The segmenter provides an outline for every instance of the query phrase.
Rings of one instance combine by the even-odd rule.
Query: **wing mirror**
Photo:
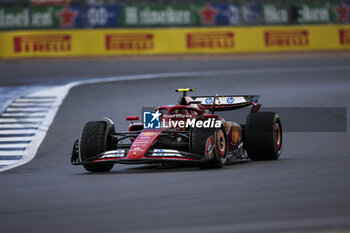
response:
[[[132,124],[133,122],[134,121],[138,121],[139,119],[139,117],[137,116],[128,116],[127,115],[126,120],[131,121]]]

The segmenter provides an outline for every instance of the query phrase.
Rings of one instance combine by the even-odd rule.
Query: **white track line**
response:
[[[1,135],[8,134],[30,134],[35,133],[38,131],[36,130],[2,130],[0,127],[0,133]]]
[[[16,163],[17,162],[19,161],[17,160],[0,160],[0,165],[12,165]]]
[[[6,118],[10,118],[8,117],[13,116],[13,118],[18,118],[18,116],[37,116],[44,115],[49,111],[32,111],[16,110],[10,111],[6,110],[6,112],[3,112],[2,115],[3,116],[6,116]]]
[[[259,74],[282,73],[280,74],[288,73],[311,72],[332,72],[342,70],[350,70],[350,66],[347,65],[343,66],[329,66],[307,67],[296,67],[274,68],[248,69],[227,70],[217,71],[198,71],[188,72],[166,73],[154,74],[132,75],[112,77],[92,79],[72,82],[65,85],[48,88],[37,91],[20,99],[32,99],[34,102],[37,98],[42,99],[50,97],[56,97],[56,98],[52,104],[37,103],[35,104],[18,101],[17,103],[13,103],[12,106],[33,106],[33,108],[45,109],[49,110],[46,114],[46,116],[41,123],[40,128],[25,151],[22,159],[14,163],[0,169],[2,171],[16,167],[26,163],[33,159],[51,124],[61,104],[71,88],[80,85],[122,81],[139,80],[164,78],[187,77],[215,76],[226,75],[253,74]],[[0,122],[33,121],[40,121],[33,118],[23,119],[0,119]],[[52,108],[45,108],[39,106],[49,106]],[[6,138],[0,138],[0,142],[3,139],[7,140]],[[8,141],[13,139],[9,138]],[[22,137],[21,140],[25,140]]]
[[[23,102],[17,103],[15,102],[11,104],[12,107],[15,106],[21,107],[26,106],[39,106],[37,107],[43,106],[45,107],[50,105],[51,104],[53,103],[38,103],[40,102],[36,103],[24,103],[26,102],[22,103]]]
[[[0,148],[26,148],[28,144],[0,144]]]
[[[24,137],[22,136],[20,137],[10,137],[6,138],[4,137],[0,137],[0,142],[5,142],[9,141],[13,142],[20,141],[30,141],[32,140],[34,136],[28,136]]]
[[[19,128],[34,127],[38,127],[38,125],[36,124],[1,124],[0,127],[0,131],[3,128]]]
[[[54,99],[32,99],[18,98],[17,100],[16,98],[16,103],[28,103],[26,102],[35,103],[50,103],[54,102]]]
[[[26,116],[42,116],[45,114],[40,112],[38,113],[10,113],[6,112],[1,115],[3,116],[8,116],[6,117],[13,116],[11,117]]]
[[[41,111],[45,112],[43,111],[48,111],[48,109],[40,108],[33,108],[35,107],[31,108],[14,108],[10,106],[6,109],[6,112],[21,111]]]
[[[24,152],[22,151],[0,151],[0,159],[1,161],[1,156],[15,156],[20,155]]]
[[[11,122],[15,123],[18,122],[36,122],[34,123],[39,124],[43,121],[37,119],[41,119],[39,118],[0,118],[0,122],[8,123]]]

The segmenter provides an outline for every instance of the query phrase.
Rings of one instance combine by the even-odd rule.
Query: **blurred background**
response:
[[[214,26],[222,26],[235,25],[239,26],[252,25],[319,24],[347,24],[350,19],[350,1],[334,0],[312,0],[304,1],[282,0],[253,0],[249,1],[237,0],[204,1],[200,0],[174,0],[170,1],[160,0],[151,1],[147,0],[138,1],[134,0],[38,0],[0,0],[0,30],[33,29],[78,28],[115,28],[138,27]]]
[[[350,232],[350,175],[349,132],[350,118],[347,114],[350,107],[350,0],[206,0],[69,0],[0,0],[0,172],[0,194],[0,220],[1,232],[39,233],[56,232],[143,232],[154,233],[197,232],[201,233],[222,232],[264,233],[281,232]],[[262,110],[276,110],[283,122],[283,152],[280,160],[255,162],[241,161],[216,170],[201,170],[196,167],[161,167],[144,165],[116,166],[110,174],[89,174],[82,168],[71,166],[70,161],[73,143],[80,135],[85,123],[105,116],[115,121],[118,132],[126,130],[129,124],[124,117],[140,114],[141,108],[176,103],[179,96],[174,89],[183,87],[195,88],[195,95],[261,95]],[[246,114],[241,118],[228,114],[223,118],[244,123]]]

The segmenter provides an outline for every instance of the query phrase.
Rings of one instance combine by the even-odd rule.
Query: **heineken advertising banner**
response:
[[[62,8],[58,6],[54,7],[35,7],[31,8],[31,24],[32,28],[59,28],[60,21],[57,15],[60,10],[62,10]]]
[[[31,5],[57,5],[70,4],[71,2],[71,0],[30,0]]]
[[[32,7],[30,12],[28,8],[12,8],[14,7],[2,8],[0,10],[0,29],[13,29],[44,28],[79,28],[84,27],[83,8],[78,6],[38,6],[36,7]]]
[[[328,1],[323,2],[317,1],[311,2],[277,1],[266,1],[262,4],[258,3],[241,1],[241,5],[225,3],[189,4],[171,5],[97,5],[71,6],[68,4],[60,5],[50,4],[56,1],[47,0],[37,1],[46,4],[32,5],[29,7],[4,7],[0,8],[0,30],[19,29],[46,29],[69,28],[106,28],[129,27],[157,27],[180,26],[218,26],[241,25],[282,24],[309,24],[346,23],[350,23],[350,1]]]
[[[143,6],[139,7],[133,6],[124,6],[122,20],[121,24],[124,26],[188,26],[192,25],[191,12],[190,8],[186,5],[171,5],[169,6]]]
[[[18,29],[22,28],[24,29],[29,27],[30,25],[30,21],[29,10],[26,8],[12,7],[10,8],[0,8],[0,29]]]
[[[341,4],[333,6],[333,9],[332,9],[335,15],[336,19],[336,23],[349,23],[350,21],[350,2],[342,2]]]
[[[335,10],[339,4],[329,3],[305,3],[301,4],[295,4],[294,6],[296,10],[296,19],[297,23],[303,24],[314,23],[336,23],[337,19],[337,15]]]
[[[139,19],[138,12],[138,7],[136,6],[123,6],[122,17],[121,21],[121,25],[126,26],[137,26],[138,24]]]
[[[96,28],[99,27],[118,27],[120,22],[120,19],[122,15],[122,6],[118,5],[106,5],[102,6],[88,6],[87,11],[87,26]]]
[[[286,5],[284,6],[271,3],[269,4],[263,4],[263,8],[264,22],[268,24],[287,24],[289,21],[288,6]]]
[[[328,7],[330,15],[330,22],[333,23],[349,23],[350,21],[350,2],[342,2],[338,4],[332,3],[328,3],[326,6]]]
[[[32,28],[79,28],[84,27],[83,11],[83,7],[73,6],[41,6],[37,7],[31,7],[31,24]]]
[[[229,19],[228,4],[211,4],[207,3],[209,4],[204,4],[196,5],[192,6],[192,7],[194,14],[194,25],[202,26],[203,25],[207,26],[220,25],[229,25]]]
[[[241,8],[241,11],[244,25],[245,24],[257,24],[262,22],[262,13],[261,4],[249,3],[247,4],[243,4]]]
[[[239,5],[231,4],[229,6],[229,17],[230,25],[239,25],[241,24],[240,7]]]
[[[194,25],[199,26],[206,25],[204,26],[221,25],[239,25],[241,22],[240,10],[240,6],[232,4],[212,3],[214,4],[208,4],[196,5],[192,6],[194,17]]]

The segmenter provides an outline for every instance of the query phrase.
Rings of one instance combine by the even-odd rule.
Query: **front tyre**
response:
[[[252,160],[277,160],[281,154],[282,142],[282,127],[281,122],[279,117],[276,113],[272,112],[253,112],[255,113],[250,113],[247,117],[245,128],[245,136],[244,143],[248,156]]]
[[[107,143],[109,130],[107,126],[108,126],[106,121],[92,121],[85,124],[81,137],[80,150],[81,154],[81,158],[83,162],[90,158],[95,156],[107,150],[108,141]],[[113,168],[114,164],[112,163],[102,163],[100,164],[85,164],[83,165],[86,170],[92,172],[109,172]]]

